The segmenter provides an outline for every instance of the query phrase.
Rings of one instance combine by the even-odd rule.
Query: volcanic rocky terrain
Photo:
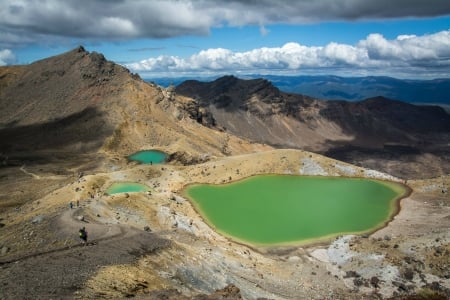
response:
[[[402,178],[413,178],[436,177],[450,172],[450,148],[448,142],[450,138],[450,117],[442,108],[435,106],[417,106],[380,97],[368,99],[356,103],[341,101],[324,101],[301,95],[283,93],[266,80],[262,79],[250,80],[242,80],[232,76],[226,76],[211,82],[186,81],[175,88],[176,94],[196,99],[196,104],[204,110],[199,117],[197,106],[191,115],[207,126],[216,126],[238,136],[261,143],[266,143],[278,148],[292,148],[308,150],[341,160],[367,167],[381,170]]]
[[[242,80],[228,75],[211,82],[187,81],[176,87],[165,88],[146,82],[125,68],[107,60],[100,54],[80,48],[27,65],[0,67],[0,299],[119,299],[132,297],[143,299],[376,299],[384,298],[445,299],[450,296],[450,199],[448,192],[450,181],[450,116],[438,107],[413,105],[382,98],[369,99],[359,102],[325,101],[300,95],[283,93],[266,80]],[[344,235],[323,243],[293,246],[257,248],[237,243],[215,232],[202,220],[189,201],[181,196],[181,189],[191,183],[226,183],[257,174],[285,174],[365,177],[402,182],[411,189],[411,195],[401,200],[399,214],[384,228],[365,236]],[[144,165],[128,161],[127,156],[137,151],[155,148],[169,154],[165,164]],[[107,187],[117,181],[141,182],[152,188],[146,193],[105,194]],[[89,233],[88,245],[78,242],[77,230],[84,225]]]

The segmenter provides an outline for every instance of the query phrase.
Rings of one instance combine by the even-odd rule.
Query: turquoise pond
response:
[[[167,154],[161,151],[155,150],[143,150],[145,151],[140,151],[128,156],[128,159],[132,161],[136,161],[145,164],[157,164],[165,162],[166,158],[167,158]]]
[[[150,190],[151,189],[147,186],[143,184],[130,182],[116,182],[118,183],[114,183],[106,190],[106,194],[110,195],[122,193],[141,192],[145,192]]]
[[[399,183],[357,178],[292,176],[286,175],[262,175],[250,177],[239,181],[221,185],[201,184],[188,185],[182,193],[189,198],[198,212],[211,227],[226,236],[243,243],[258,246],[267,246],[316,242],[322,240],[328,240],[343,234],[358,234],[372,232],[385,226],[399,210],[399,200],[410,192],[407,188]]]

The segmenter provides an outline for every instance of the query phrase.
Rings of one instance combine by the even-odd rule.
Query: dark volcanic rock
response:
[[[196,118],[200,123],[211,124],[211,121],[204,121],[202,116],[197,118],[202,107],[217,128],[224,128],[234,134],[259,142],[267,143],[279,147],[301,148],[321,153],[337,159],[379,170],[404,178],[421,177],[433,177],[450,172],[450,148],[447,143],[450,138],[450,116],[442,108],[435,106],[418,106],[399,101],[390,100],[382,97],[377,97],[358,102],[334,101],[324,101],[301,95],[290,94],[281,92],[268,81],[264,79],[241,80],[233,76],[225,76],[212,82],[186,81],[176,87],[176,93],[194,99],[197,107],[190,110],[192,118]]]

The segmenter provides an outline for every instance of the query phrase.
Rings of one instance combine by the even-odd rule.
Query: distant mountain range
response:
[[[411,103],[438,104],[450,105],[450,79],[416,80],[408,80],[377,76],[359,77],[317,76],[286,76],[264,75],[247,75],[240,78],[247,79],[263,78],[272,82],[276,87],[285,92],[292,93],[301,94],[320,99],[329,100],[335,100],[358,101],[369,98],[381,96],[386,98],[398,100]],[[217,77],[194,78],[190,77],[181,77],[179,78],[154,78],[146,80],[152,81],[162,86],[177,85],[188,79],[195,79],[201,81],[210,81],[216,79]]]

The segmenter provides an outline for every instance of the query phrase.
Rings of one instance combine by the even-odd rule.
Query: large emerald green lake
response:
[[[129,160],[136,161],[145,164],[157,164],[165,162],[167,156],[164,152],[156,150],[143,150],[145,151],[140,151],[133,154],[129,156],[128,157]]]
[[[139,192],[143,192],[148,191],[151,189],[149,187],[143,184],[130,182],[117,182],[112,184],[107,188],[106,193],[106,194],[110,195],[122,193]]]
[[[302,243],[328,239],[343,234],[370,232],[385,226],[398,211],[399,206],[398,200],[406,195],[407,189],[402,185],[391,182],[357,178],[295,176],[279,175],[262,175],[223,185],[217,185],[197,184],[188,186],[184,191],[184,195],[191,200],[196,209],[210,226],[224,235],[241,242],[258,246]]]

